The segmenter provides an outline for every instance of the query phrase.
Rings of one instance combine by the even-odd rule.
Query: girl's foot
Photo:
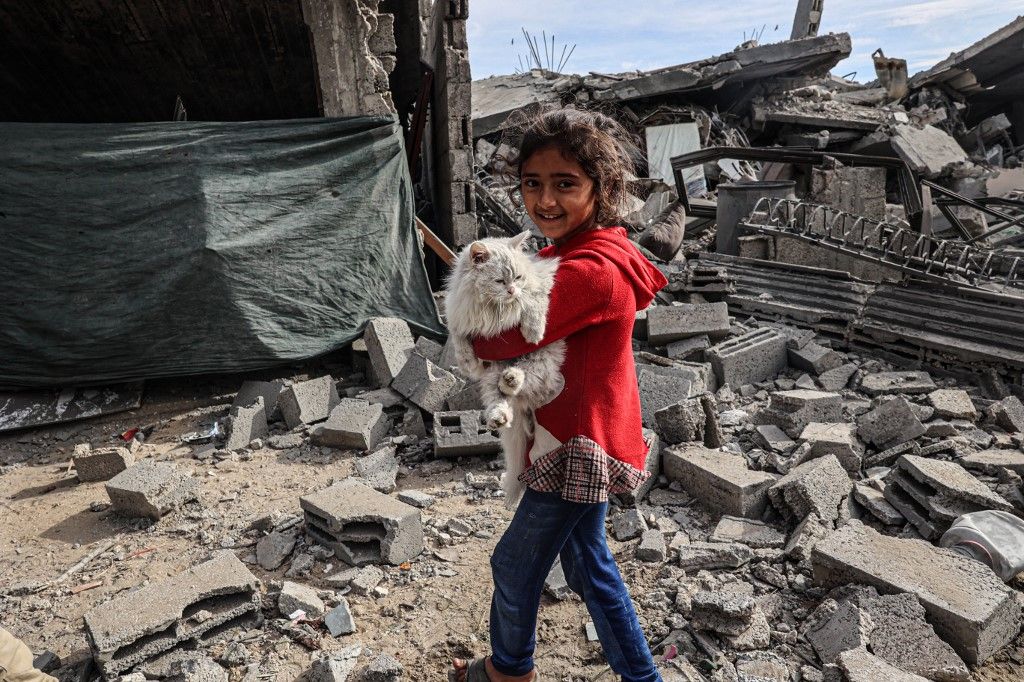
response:
[[[504,675],[495,670],[492,665],[489,656],[484,661],[485,670],[488,678],[491,682],[530,682],[538,678],[535,670],[522,676],[510,676]],[[456,672],[455,679],[459,682],[465,682],[467,670],[470,662],[460,659],[453,659],[453,667]]]

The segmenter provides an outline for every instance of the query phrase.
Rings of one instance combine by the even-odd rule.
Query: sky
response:
[[[471,67],[473,79],[515,72],[521,54],[526,62],[527,49],[521,28],[540,38],[545,32],[549,45],[554,34],[556,60],[561,57],[564,45],[577,45],[563,72],[584,74],[590,71],[609,73],[651,69],[694,61],[730,51],[747,38],[759,36],[761,44],[788,40],[798,0],[471,0],[468,28]],[[846,32],[852,36],[853,53],[832,70],[837,76],[856,72],[856,80],[866,82],[875,79],[871,54],[880,47],[888,57],[906,58],[910,74],[928,68],[1024,14],[1024,0],[825,0],[820,34]]]

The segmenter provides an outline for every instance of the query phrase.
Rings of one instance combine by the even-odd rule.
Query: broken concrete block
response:
[[[777,376],[787,365],[786,337],[774,329],[760,328],[717,344],[706,351],[705,355],[714,370],[720,385],[728,385],[737,388],[743,385],[756,383]]]
[[[789,537],[784,551],[786,555],[805,565],[809,563],[813,549],[819,541],[828,536],[832,529],[832,522],[826,523],[816,514],[809,514],[798,524]]]
[[[223,447],[229,451],[244,449],[254,440],[266,438],[269,434],[267,415],[262,396],[257,396],[250,405],[233,406],[230,411],[228,421],[228,435]]]
[[[198,499],[199,482],[188,472],[178,471],[172,463],[161,463],[145,460],[126,469],[107,482],[105,487],[114,509],[117,513],[131,517],[147,517],[157,521],[165,514],[190,501]]]
[[[760,651],[765,649],[770,645],[771,628],[763,611],[759,608],[755,608],[750,627],[738,635],[721,635],[722,639],[730,649],[737,651]]]
[[[439,343],[422,335],[416,339],[413,351],[434,363],[440,365],[441,359],[445,348]]]
[[[1015,396],[1010,396],[991,405],[989,409],[989,413],[993,421],[1000,427],[1010,433],[1019,433],[1024,432],[1024,404]]]
[[[498,454],[501,450],[500,439],[483,425],[480,411],[473,410],[456,412],[436,412],[433,416],[434,451],[435,457],[452,458],[466,456],[484,456]]]
[[[906,522],[906,518],[891,504],[886,500],[882,491],[868,485],[856,483],[853,491],[854,499],[869,513],[879,521],[887,525],[901,525]]]
[[[375,566],[370,565],[359,569],[351,580],[349,585],[353,593],[363,596],[367,596],[385,579],[385,575],[383,571]]]
[[[418,407],[412,407],[406,411],[403,415],[402,423],[398,426],[398,431],[400,435],[409,436],[416,438],[425,438],[428,434],[422,412]]]
[[[311,587],[284,580],[278,602],[278,609],[280,614],[286,618],[293,618],[296,611],[303,611],[308,618],[313,619],[318,618],[324,614],[325,606],[323,602],[319,597],[316,590]]]
[[[663,450],[662,470],[669,479],[679,481],[690,494],[710,509],[735,516],[754,518],[761,516],[767,502],[767,490],[779,477],[770,473],[750,470],[742,456],[693,446],[687,447],[670,447]]]
[[[884,372],[865,375],[861,381],[860,390],[872,397],[883,395],[898,394],[910,395],[930,393],[937,389],[929,373],[921,371],[902,371],[900,372]]]
[[[649,309],[647,314],[648,340],[652,345],[661,346],[684,338],[705,335],[712,339],[724,338],[729,335],[730,327],[727,302],[686,304],[668,306],[655,306]]]
[[[971,679],[970,671],[950,645],[940,639],[926,619],[926,611],[915,594],[901,594],[877,596],[861,600],[861,608],[867,613],[874,627],[871,637],[871,651],[875,655],[903,671],[920,675],[926,679],[967,682]]]
[[[212,630],[222,630],[259,613],[260,597],[257,579],[229,550],[215,553],[213,558],[167,580],[152,583],[133,591],[123,593],[85,613],[85,625],[94,659],[103,674],[111,678],[147,660],[184,644],[202,640],[204,635]]]
[[[363,669],[361,678],[362,682],[398,682],[403,679],[403,675],[404,669],[398,660],[388,654],[379,654]]]
[[[485,407],[480,396],[478,383],[474,382],[469,382],[460,388],[458,387],[449,395],[446,401],[447,410],[452,412],[474,410],[483,411]]]
[[[816,376],[842,366],[844,359],[841,353],[812,342],[799,349],[789,348],[788,353],[788,362],[790,366],[810,373]]]
[[[82,482],[106,481],[112,478],[135,463],[135,458],[131,451],[123,447],[114,447],[89,450],[83,454],[78,454],[79,450],[76,446],[76,452],[73,461],[78,479]]]
[[[721,591],[699,591],[691,597],[691,605],[690,622],[694,628],[729,635],[740,635],[750,627],[757,604],[752,596],[735,592]]]
[[[935,416],[942,418],[955,419],[963,419],[974,421],[978,419],[978,412],[969,394],[961,389],[941,389],[931,392],[928,396],[929,402],[935,410]]]
[[[857,433],[864,441],[879,448],[885,448],[914,439],[924,434],[926,429],[905,398],[898,397],[881,404],[873,410],[857,417]]]
[[[228,682],[229,678],[228,672],[214,660],[203,654],[193,654],[193,656],[185,660],[177,661],[171,664],[168,671],[170,675],[164,679],[168,682]]]
[[[885,478],[884,497],[910,521],[924,539],[937,540],[961,514],[990,509],[1012,511],[1012,505],[987,487],[957,463],[930,459],[918,456],[903,455]]]
[[[640,543],[636,550],[636,558],[641,561],[659,563],[665,561],[667,554],[667,549],[663,534],[658,529],[650,529],[643,532]]]
[[[818,377],[818,384],[826,391],[839,391],[847,386],[851,377],[858,371],[858,366],[852,363],[848,363],[821,373]]]
[[[1021,608],[1010,589],[985,565],[949,550],[936,547],[924,541],[884,536],[854,519],[816,544],[811,555],[815,581],[827,588],[851,583],[861,583],[875,587],[881,593],[911,592],[917,595],[928,614],[928,619],[939,635],[970,665],[983,662],[1014,638],[1021,628]]]
[[[967,468],[981,471],[988,474],[998,474],[1000,469],[1010,470],[1024,477],[1024,453],[1018,450],[998,449],[996,450],[987,450],[976,452],[966,456],[958,461],[961,465]]]
[[[307,682],[348,682],[358,666],[358,658],[362,651],[362,646],[357,644],[338,651],[320,652],[305,676]]]
[[[324,490],[300,498],[300,505],[305,513],[306,529],[310,539],[335,551],[336,556],[354,566],[376,563],[400,564],[417,556],[423,549],[423,534],[420,511],[352,479],[346,479]]]
[[[788,453],[796,447],[797,443],[789,438],[789,436],[777,426],[771,424],[765,425],[757,426],[755,430],[759,443],[768,450],[784,453]]]
[[[834,455],[828,455],[797,466],[776,482],[768,491],[773,506],[785,517],[793,521],[800,521],[810,514],[815,514],[825,522],[835,521],[839,516],[839,507],[850,493],[853,485],[847,473]]]
[[[296,383],[282,391],[279,398],[279,406],[286,423],[291,430],[303,424],[311,424],[326,420],[332,411],[340,402],[333,379],[329,376],[323,376],[316,379]]]
[[[830,602],[832,608],[824,608],[826,613],[814,612],[816,617],[805,631],[804,636],[812,646],[823,664],[834,664],[842,652],[868,646],[874,625],[870,619],[855,603],[845,601],[840,603]]]
[[[407,361],[415,345],[409,326],[405,321],[397,318],[372,318],[366,326],[363,337],[378,386],[387,386],[397,377]]]
[[[698,398],[688,398],[655,411],[655,419],[658,432],[667,444],[676,444],[686,442],[704,442],[706,414]]]
[[[757,413],[758,424],[773,424],[780,427],[792,438],[798,437],[806,425],[812,422],[827,423],[834,423],[843,421],[841,396],[836,393],[806,390],[792,390],[788,391],[779,391],[771,395],[769,405]]]
[[[392,388],[424,410],[431,413],[444,410],[450,395],[462,387],[461,381],[454,375],[413,352],[392,383]]]
[[[694,381],[684,372],[674,371],[670,368],[656,368],[640,364],[637,368],[638,383],[641,405],[641,410],[643,425],[648,428],[656,429],[658,425],[656,417],[657,411],[691,397]]]
[[[768,524],[761,521],[725,515],[720,520],[710,538],[711,542],[736,542],[744,544],[755,549],[781,548],[785,545],[786,539],[782,533]]]
[[[754,556],[753,550],[748,546],[737,543],[710,543],[698,542],[679,547],[679,566],[687,571],[710,570],[724,568],[737,568],[749,562]]]
[[[560,601],[570,598],[574,593],[569,587],[566,580],[563,567],[560,560],[556,560],[553,565],[545,581],[544,589],[555,599]]]
[[[927,125],[920,128],[909,124],[897,124],[890,139],[891,146],[913,171],[929,179],[938,177],[956,165],[968,161],[968,155],[952,136],[935,126]]]
[[[253,405],[257,397],[262,397],[266,416],[268,421],[274,421],[280,417],[279,402],[280,395],[285,388],[284,382],[280,380],[268,381],[244,381],[238,391],[232,404],[232,409]]]
[[[809,458],[816,458],[830,455],[834,455],[848,472],[857,472],[861,469],[864,447],[857,437],[857,429],[854,424],[846,423],[822,423],[812,422],[807,425],[800,434],[800,440],[810,444]]]
[[[436,499],[432,496],[419,490],[407,490],[403,491],[399,491],[397,496],[399,500],[416,508],[426,508],[432,505]]]
[[[273,571],[280,567],[293,550],[296,542],[296,535],[294,531],[278,532],[274,531],[260,539],[256,545],[256,554],[257,562],[264,570]]]
[[[669,358],[681,360],[685,360],[691,357],[703,358],[702,353],[710,347],[710,341],[707,335],[701,335],[683,339],[669,343],[666,348],[666,354]]]
[[[926,678],[910,673],[905,672],[870,653],[865,649],[859,648],[845,651],[838,656],[838,663],[844,674],[846,682],[879,682],[883,679],[887,682],[927,682]]]
[[[661,453],[662,447],[660,437],[653,431],[644,428],[643,433],[644,439],[648,446],[648,450],[645,457],[644,470],[650,475],[633,490],[628,492],[617,495],[624,506],[632,506],[646,497],[659,477],[661,470]]]
[[[714,394],[710,393],[704,393],[699,398],[700,402],[705,414],[704,445],[709,448],[715,449],[724,446],[725,442],[725,436],[719,418],[719,413],[718,400]],[[727,391],[729,387],[725,387]]]
[[[399,463],[396,457],[396,448],[392,446],[386,446],[355,461],[355,469],[356,475],[364,479],[371,487],[380,492],[387,493],[394,491],[396,487],[396,479],[399,468]]]
[[[920,445],[915,441],[912,440],[892,447],[876,454],[864,457],[863,465],[865,468],[880,467],[888,467],[895,463],[901,455],[908,454],[916,455],[920,453]]]
[[[630,540],[640,536],[643,532],[647,530],[647,525],[642,515],[635,509],[629,509],[611,518],[611,530],[612,534],[617,540],[622,541]]]
[[[390,426],[381,405],[358,399],[344,398],[334,407],[326,421],[314,427],[310,432],[310,441],[318,445],[346,449],[373,450],[386,435]]]

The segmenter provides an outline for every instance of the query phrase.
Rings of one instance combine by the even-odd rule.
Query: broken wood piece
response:
[[[415,221],[424,239],[424,243],[444,262],[449,266],[453,266],[457,255],[434,233],[416,216]]]
[[[70,591],[72,594],[76,594],[92,589],[102,586],[105,583],[101,580],[91,582],[79,585],[71,589]]]

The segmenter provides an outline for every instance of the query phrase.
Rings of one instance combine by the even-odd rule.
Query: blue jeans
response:
[[[534,669],[535,631],[539,604],[545,580],[556,558],[560,556],[568,586],[584,599],[610,667],[626,682],[661,682],[629,595],[606,542],[604,522],[608,503],[584,504],[564,501],[558,493],[546,493],[527,489],[509,526],[495,548],[491,561],[494,590],[490,613],[491,661],[497,671],[507,675],[525,675]]]

